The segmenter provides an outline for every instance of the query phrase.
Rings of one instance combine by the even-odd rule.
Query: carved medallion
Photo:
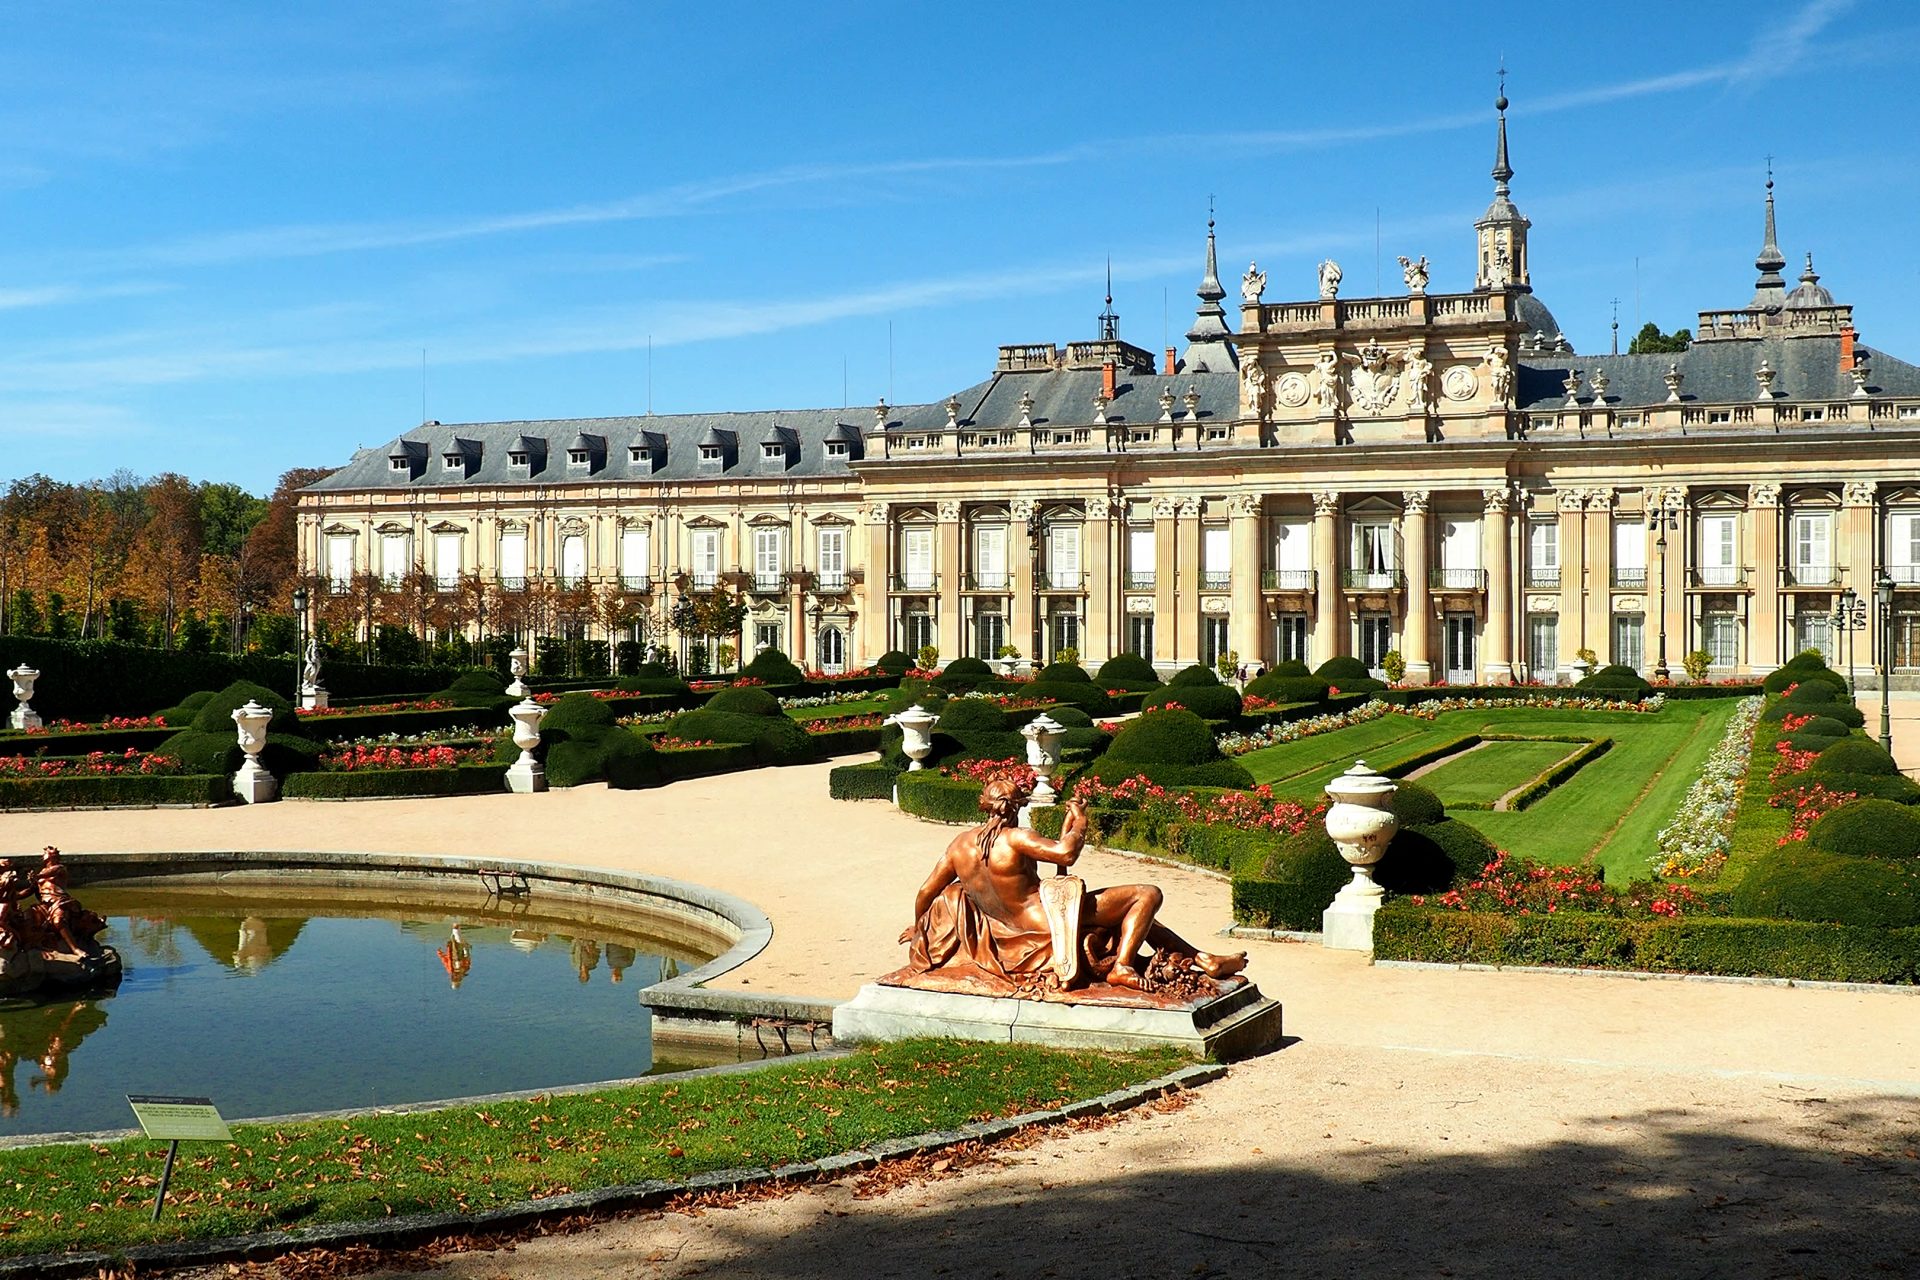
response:
[[[1130,615],[1149,615],[1154,613],[1156,608],[1155,598],[1150,596],[1128,596],[1125,601],[1126,612]]]
[[[1448,369],[1441,381],[1443,394],[1450,400],[1458,402],[1471,399],[1477,391],[1477,377],[1471,368],[1463,365],[1457,365]]]
[[[1203,614],[1219,615],[1228,614],[1230,610],[1230,602],[1227,597],[1202,597],[1201,607]]]
[[[1282,375],[1276,385],[1276,398],[1280,404],[1289,408],[1300,408],[1306,404],[1311,394],[1309,383],[1304,375],[1296,371],[1291,371]]]
[[[1644,597],[1630,596],[1615,597],[1613,611],[1624,613],[1645,613],[1646,603]]]
[[[1531,613],[1552,613],[1559,609],[1560,605],[1559,598],[1554,596],[1528,596],[1526,602],[1527,611]]]

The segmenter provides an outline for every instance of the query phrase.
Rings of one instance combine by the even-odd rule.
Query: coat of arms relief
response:
[[[1356,411],[1369,414],[1385,413],[1398,395],[1403,362],[1400,356],[1375,342],[1368,342],[1352,357],[1353,365],[1349,382],[1351,404]]]

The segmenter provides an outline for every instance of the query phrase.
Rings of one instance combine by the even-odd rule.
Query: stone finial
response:
[[[1165,387],[1159,398],[1160,413],[1159,422],[1170,423],[1172,419],[1172,411],[1175,401],[1175,397],[1171,387]]]
[[[1589,384],[1592,390],[1593,402],[1596,407],[1602,407],[1606,402],[1606,393],[1610,383],[1610,379],[1604,369],[1596,368],[1589,377]]]
[[[1023,390],[1019,403],[1020,420],[1018,425],[1023,428],[1031,427],[1031,417],[1035,401],[1031,392]]]
[[[873,411],[875,423],[874,428],[876,432],[884,432],[886,428],[890,411],[885,399],[881,398],[876,404]]]
[[[1427,258],[1423,255],[1415,261],[1402,254],[1398,259],[1403,273],[1403,279],[1409,295],[1420,296],[1426,294],[1429,278],[1429,266]]]
[[[1093,419],[1093,424],[1105,424],[1107,420],[1106,413],[1110,400],[1103,389],[1093,397],[1094,412]]]
[[[947,417],[947,428],[952,429],[957,427],[961,403],[958,396],[954,394],[949,396],[944,404]]]
[[[1851,398],[1868,398],[1870,394],[1868,390],[1868,382],[1871,376],[1871,371],[1868,365],[1863,361],[1858,361],[1847,371],[1853,383],[1853,388],[1850,394]]]
[[[1330,258],[1319,263],[1317,270],[1319,297],[1324,300],[1337,299],[1343,274],[1339,264]]]
[[[1764,359],[1755,372],[1757,387],[1757,398],[1764,400],[1770,400],[1774,394],[1773,389],[1777,375],[1776,371],[1771,368],[1770,363]]]
[[[1667,402],[1678,402],[1682,399],[1681,390],[1684,380],[1684,375],[1679,369],[1676,361],[1669,365],[1669,369],[1662,377],[1668,389]]]
[[[1196,385],[1190,384],[1187,390],[1182,397],[1185,416],[1188,420],[1197,420],[1197,412],[1201,397]]]
[[[1573,368],[1561,382],[1566,395],[1566,406],[1571,408],[1578,406],[1582,377],[1582,371]]]

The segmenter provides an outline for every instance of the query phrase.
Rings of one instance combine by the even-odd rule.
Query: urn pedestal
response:
[[[42,719],[29,704],[34,694],[35,683],[41,673],[36,669],[24,665],[10,670],[6,674],[12,682],[13,693],[18,702],[10,717],[11,727],[17,730],[33,730],[41,727]]]
[[[1334,802],[1325,816],[1326,830],[1354,872],[1354,879],[1344,886],[1323,914],[1323,945],[1328,948],[1372,952],[1373,926],[1384,892],[1373,876],[1373,867],[1379,862],[1397,831],[1398,819],[1389,806],[1397,789],[1392,781],[1372,770],[1363,760],[1356,760],[1355,765],[1324,788]]]
[[[259,754],[266,744],[267,730],[273,715],[271,708],[250,701],[230,714],[236,726],[238,742],[246,757],[232,780],[233,791],[245,803],[252,804],[278,800],[278,780],[260,763]]]
[[[548,789],[543,766],[531,753],[541,740],[540,727],[547,709],[529,697],[509,708],[508,713],[513,723],[512,740],[522,753],[506,772],[506,780],[509,791],[522,794],[542,792]]]

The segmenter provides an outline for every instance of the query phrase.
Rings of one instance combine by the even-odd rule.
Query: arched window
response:
[[[820,629],[817,645],[817,655],[822,670],[835,674],[845,669],[845,636],[838,626],[827,626]]]

